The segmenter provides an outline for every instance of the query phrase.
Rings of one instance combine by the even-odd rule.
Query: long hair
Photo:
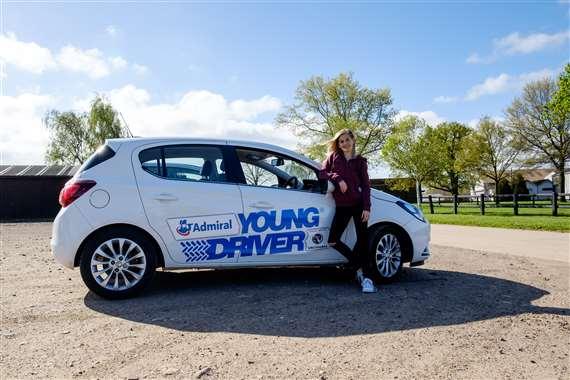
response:
[[[346,134],[354,141],[352,155],[355,156],[356,154],[356,140],[353,131],[345,128],[337,132],[332,139],[328,141],[328,153],[339,152],[341,152],[338,141],[342,135]]]

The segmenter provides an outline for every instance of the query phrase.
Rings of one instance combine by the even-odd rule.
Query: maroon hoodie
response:
[[[354,206],[362,203],[363,209],[369,211],[371,202],[370,199],[370,182],[368,172],[367,160],[363,157],[359,155],[347,161],[343,153],[332,152],[323,163],[323,175],[336,185],[333,194],[337,206]],[[342,193],[338,184],[343,180],[347,183],[347,191]]]

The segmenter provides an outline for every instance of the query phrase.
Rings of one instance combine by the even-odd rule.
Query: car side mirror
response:
[[[274,166],[283,166],[284,164],[284,159],[282,157],[278,157],[271,160],[271,165]]]
[[[319,182],[320,190],[322,194],[326,194],[330,192],[334,191],[335,188],[333,184],[327,179],[320,179]]]

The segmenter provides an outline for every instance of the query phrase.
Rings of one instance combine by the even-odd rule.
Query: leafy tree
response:
[[[497,194],[503,195],[506,194],[513,194],[513,189],[508,179],[506,178],[502,178],[499,182],[499,183],[497,187]]]
[[[559,78],[557,85],[558,89],[553,95],[547,106],[552,115],[557,121],[559,123],[564,123],[568,129],[568,123],[570,123],[570,63],[568,63]]]
[[[333,137],[336,132],[344,128],[349,128],[353,130],[356,138],[357,150],[364,155],[368,155],[371,160],[375,159],[391,129],[393,117],[395,113],[390,107],[392,103],[392,98],[389,89],[370,89],[362,86],[353,78],[352,74],[342,73],[331,79],[326,79],[320,76],[316,76],[301,82],[296,91],[294,103],[276,117],[276,125],[289,128],[301,139],[301,146],[308,155],[316,159],[323,159],[326,154],[326,142]]]
[[[397,174],[409,177],[415,180],[416,184],[417,200],[417,204],[421,203],[422,184],[434,174],[434,167],[431,161],[432,153],[430,149],[431,146],[424,132],[427,126],[426,121],[414,116],[407,116],[396,123],[393,132],[387,139],[381,153],[383,158]]]
[[[46,161],[51,164],[64,164],[71,165],[80,164],[86,160],[106,139],[127,136],[127,130],[122,127],[117,111],[100,96],[96,96],[88,113],[78,113],[71,111],[62,112],[55,110],[49,111],[43,120],[50,133],[50,140],[46,154]]]
[[[526,185],[526,182],[524,178],[521,173],[515,173],[512,177],[511,184],[512,182],[512,189],[514,193],[519,194],[529,194],[529,191]]]
[[[431,187],[441,190],[447,191],[454,195],[458,195],[460,190],[468,187],[473,178],[473,174],[476,170],[479,159],[479,153],[476,148],[477,144],[474,142],[473,131],[465,125],[456,122],[440,123],[436,128],[426,128],[426,138],[427,142],[430,146],[430,161],[434,168],[433,173],[428,180]]]
[[[491,179],[495,185],[495,194],[499,194],[499,182],[509,174],[508,170],[512,165],[516,159],[520,151],[514,140],[503,125],[487,117],[483,117],[479,122],[475,137],[480,154],[479,167],[479,173],[484,177]],[[495,199],[498,204],[498,198]]]
[[[570,155],[570,124],[568,120],[568,78],[568,66],[566,70],[559,78],[560,87],[557,88],[556,82],[549,78],[531,82],[524,87],[521,97],[516,98],[506,111],[507,123],[509,130],[519,141],[530,162],[541,164],[551,164],[558,170],[560,187],[564,192],[565,186],[564,170],[565,166],[565,161]]]

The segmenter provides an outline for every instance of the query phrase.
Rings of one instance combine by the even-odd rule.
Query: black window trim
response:
[[[234,162],[238,164],[236,170],[239,170],[240,177],[242,182],[238,184],[244,186],[257,187],[267,189],[281,190],[292,191],[296,191],[301,192],[305,194],[324,194],[321,192],[316,192],[298,189],[289,188],[289,189],[278,187],[255,185],[248,184],[245,178],[237,153],[237,149],[253,150],[280,156],[286,159],[288,159],[306,167],[310,168],[315,174],[318,182],[319,178],[319,173],[317,169],[310,165],[300,160],[283,153],[261,148],[253,147],[249,146],[235,145],[228,145],[228,147],[231,147],[233,151]]]
[[[237,185],[241,179],[235,177],[233,173],[235,173],[234,163],[237,157],[234,150],[229,149],[227,145],[196,143],[185,143],[183,144],[167,144],[149,147],[139,151],[138,155],[139,163],[143,171],[155,177],[165,180],[209,184]],[[217,148],[221,151],[223,160],[225,161],[225,165],[226,181],[222,182],[218,181],[202,181],[191,179],[186,179],[170,178],[166,177],[167,169],[165,159],[165,148],[170,148],[173,147],[210,147]],[[158,149],[160,150],[160,162],[159,173],[158,175],[142,168],[142,164],[140,156],[143,152],[153,149]],[[230,164],[229,169],[228,164]]]

